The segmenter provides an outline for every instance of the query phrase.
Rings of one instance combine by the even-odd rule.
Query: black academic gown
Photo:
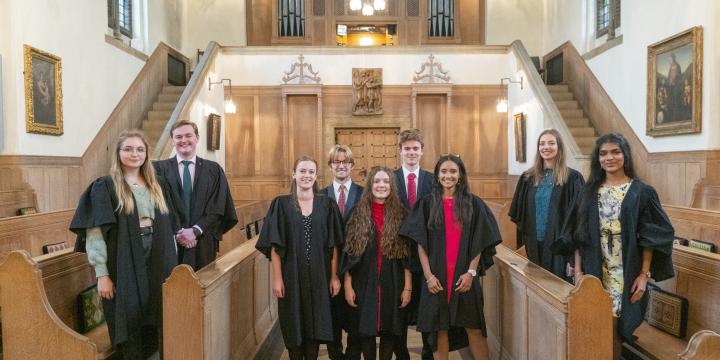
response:
[[[467,328],[480,329],[485,337],[486,331],[483,309],[483,294],[479,279],[493,263],[493,257],[496,253],[495,248],[501,241],[499,230],[492,212],[479,197],[472,195],[473,216],[471,223],[463,225],[455,273],[452,284],[446,284],[445,224],[441,224],[439,228],[427,226],[433,199],[432,194],[419,201],[416,208],[408,217],[401,228],[400,235],[410,238],[418,245],[422,246],[429,258],[430,269],[440,282],[444,290],[435,295],[428,291],[427,283],[423,281],[420,290],[420,300],[418,313],[423,315],[418,317],[417,326],[418,331],[434,333],[440,330],[454,330],[450,328]],[[460,275],[466,273],[472,260],[477,256],[481,257],[477,270],[477,276],[473,280],[470,290],[463,295],[453,290]],[[447,291],[452,291],[450,303],[447,302]],[[455,343],[455,348],[463,345]],[[465,335],[463,330],[459,335]],[[442,203],[435,205],[442,207]]]
[[[635,178],[621,205],[621,229],[624,290],[622,298],[621,313],[618,323],[618,330],[621,336],[630,341],[634,341],[633,332],[643,321],[648,299],[648,291],[636,304],[630,304],[632,284],[640,273],[642,265],[642,253],[644,248],[653,248],[653,256],[650,270],[655,281],[663,281],[674,276],[673,264],[671,256],[674,237],[674,230],[660,203],[657,193],[652,187]],[[587,213],[587,226],[583,230],[585,236],[581,237],[582,244],[581,251],[583,271],[587,274],[602,278],[602,254],[600,246],[600,230],[597,195],[593,195],[586,209]]]
[[[115,212],[118,202],[111,177],[107,176],[95,180],[82,194],[69,229],[77,235],[76,250],[84,251],[86,229],[100,226],[107,246],[107,265],[110,278],[116,287],[114,299],[109,300],[103,299],[103,307],[108,326],[111,341],[114,346],[126,342],[131,334],[139,332],[143,325],[162,326],[161,293],[161,286],[177,263],[177,255],[173,235],[173,218],[171,214],[162,214],[156,207],[153,225],[153,239],[150,258],[146,267],[141,237],[137,210],[131,215]],[[165,182],[162,178],[157,178],[161,185]]]
[[[285,289],[285,297],[278,300],[278,310],[281,330],[286,347],[291,348],[299,347],[305,338],[325,342],[333,341],[332,320],[329,287],[333,249],[342,243],[342,220],[335,202],[324,195],[316,194],[313,201],[310,261],[306,261],[305,243],[303,238],[304,230],[301,211],[291,195],[283,195],[274,199],[265,218],[256,248],[267,257],[271,259],[271,249],[275,248],[282,261],[282,273]]]
[[[364,188],[357,184],[353,182],[350,186],[346,196],[346,203],[344,211],[342,215],[344,224],[348,219],[350,214],[353,208],[362,195]],[[321,193],[325,195],[331,199],[337,202],[335,195],[333,184],[331,183],[327,188],[322,189]]]
[[[169,159],[157,161],[153,163],[158,174],[166,178],[171,188],[172,199],[180,220],[180,227],[189,228],[198,225],[202,230],[195,247],[190,249],[180,246],[178,250],[180,262],[191,266],[196,271],[215,260],[222,235],[234,227],[238,220],[224,171],[216,162],[196,157],[195,172],[189,215],[186,210],[182,198],[182,184],[176,156]]]
[[[340,269],[341,276],[348,272],[352,275],[352,285],[356,295],[357,308],[351,310],[347,322],[347,329],[350,334],[362,337],[375,337],[380,335],[377,328],[378,314],[378,285],[380,289],[380,331],[400,336],[406,327],[406,308],[400,309],[401,297],[405,283],[404,271],[409,268],[408,259],[391,259],[383,255],[380,275],[377,271],[378,264],[377,247],[377,230],[374,225],[368,232],[369,239],[365,250],[361,256],[353,256],[344,251]],[[409,246],[408,240],[404,238],[399,239]]]
[[[548,208],[547,221],[544,241],[538,242],[536,238],[536,218],[535,195],[537,188],[534,184],[534,177],[530,175],[522,175],[518,181],[509,212],[510,219],[517,224],[518,246],[524,245],[529,259],[534,263],[539,265],[568,282],[572,283],[572,278],[566,275],[566,266],[573,256],[575,245],[572,238],[574,230],[578,208],[582,197],[584,182],[581,173],[569,168],[570,172],[566,183],[560,186],[554,185],[552,191]]]

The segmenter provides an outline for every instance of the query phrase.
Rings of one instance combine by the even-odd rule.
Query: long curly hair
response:
[[[401,226],[408,212],[399,200],[397,185],[394,174],[389,168],[377,166],[371,169],[365,188],[359,201],[355,206],[347,225],[346,241],[344,251],[353,256],[360,256],[364,253],[370,238],[376,229],[372,215],[372,204],[375,199],[372,193],[372,186],[377,174],[383,172],[389,176],[390,188],[390,193],[384,203],[385,213],[380,246],[384,257],[391,259],[400,259],[409,256],[409,245],[407,239],[403,238],[398,235]]]

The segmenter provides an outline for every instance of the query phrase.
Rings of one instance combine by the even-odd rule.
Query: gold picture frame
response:
[[[521,112],[513,115],[514,123],[514,129],[515,149],[516,161],[520,163],[526,162],[526,132],[525,117],[524,113]]]
[[[697,26],[648,46],[647,87],[647,118],[646,135],[651,136],[662,136],[697,133],[701,133],[702,115],[703,43],[703,30],[701,26]]]
[[[61,136],[63,132],[62,89],[62,70],[60,57],[24,44],[24,84],[25,88],[26,132]]]

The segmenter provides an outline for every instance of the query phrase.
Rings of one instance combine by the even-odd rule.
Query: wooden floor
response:
[[[408,347],[410,354],[411,360],[421,360],[422,341],[420,333],[414,330],[414,326],[408,330]],[[454,352],[450,353],[450,360],[472,359],[471,355],[467,349],[464,349],[459,352]],[[325,346],[321,344],[318,360],[328,360],[330,359],[327,353]],[[289,359],[288,352],[284,351],[279,359],[284,360]],[[347,335],[343,333],[344,338],[343,343],[346,347],[347,343],[345,337]]]

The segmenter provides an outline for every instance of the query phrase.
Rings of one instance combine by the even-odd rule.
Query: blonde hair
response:
[[[128,215],[132,214],[135,210],[134,198],[130,187],[125,180],[121,161],[119,153],[122,145],[128,138],[139,138],[143,143],[148,155],[148,145],[141,131],[134,129],[123,131],[120,135],[117,141],[115,149],[115,155],[112,159],[110,174],[114,185],[118,203],[116,210],[118,213],[123,212]],[[161,187],[156,177],[154,168],[146,156],[145,162],[140,166],[140,175],[146,183],[146,186],[150,192],[150,196],[153,201],[162,214],[168,214],[169,212]]]
[[[338,153],[345,153],[346,157],[346,161],[350,162],[350,163],[354,164],[353,153],[349,146],[341,144],[335,144],[331,149],[328,154],[328,166],[330,166],[337,156]]]
[[[563,185],[567,182],[570,172],[565,159],[565,154],[564,143],[557,130],[550,128],[542,131],[538,137],[536,145],[536,150],[539,149],[540,140],[544,135],[549,134],[555,137],[558,150],[555,159],[555,164],[553,170],[553,183],[559,186]],[[534,176],[534,185],[538,187],[544,170],[544,161],[541,156],[540,151],[536,151],[533,167],[529,169],[525,172],[525,176]]]

